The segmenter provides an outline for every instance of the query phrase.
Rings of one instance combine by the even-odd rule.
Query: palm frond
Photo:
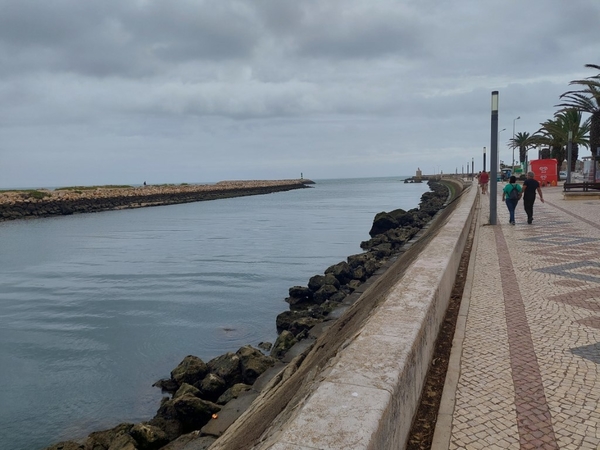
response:
[[[595,149],[600,147],[600,72],[595,75],[584,79],[573,80],[568,85],[577,85],[582,89],[576,90],[570,90],[560,95],[561,103],[555,106],[561,108],[555,117],[562,122],[562,130],[551,123],[547,123],[541,124],[547,133],[554,133],[556,138],[561,132],[563,134],[572,131],[573,143]],[[581,117],[567,111],[574,109],[581,113],[588,113],[591,115],[585,122],[581,123]],[[596,64],[586,64],[585,67],[600,71],[600,65]]]

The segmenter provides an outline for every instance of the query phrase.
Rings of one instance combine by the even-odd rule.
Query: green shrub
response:
[[[130,185],[101,185],[99,186],[74,186],[57,188],[56,190],[61,190],[82,191],[86,190],[107,189],[129,189],[133,187]]]
[[[51,196],[50,192],[45,192],[37,190],[24,190],[21,195],[25,198],[43,199],[43,198]]]

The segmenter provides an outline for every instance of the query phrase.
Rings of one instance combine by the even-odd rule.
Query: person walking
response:
[[[488,173],[485,170],[480,173],[479,178],[479,183],[481,187],[481,190],[482,194],[487,194],[487,188],[489,181],[489,177]]]
[[[524,209],[527,215],[527,223],[532,225],[533,217],[533,206],[535,202],[536,198],[536,192],[539,194],[541,202],[544,203],[543,195],[541,190],[540,183],[534,178],[535,176],[534,172],[527,172],[527,179],[523,183],[523,199]]]
[[[521,193],[522,189],[520,185],[516,183],[516,176],[511,176],[508,184],[504,188],[502,192],[502,201],[505,201],[510,215],[510,224],[515,225],[515,210],[518,202],[521,197]]]

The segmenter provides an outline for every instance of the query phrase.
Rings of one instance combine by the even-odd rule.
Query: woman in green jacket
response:
[[[508,184],[504,188],[502,192],[502,201],[505,201],[510,215],[510,224],[515,225],[515,210],[518,202],[521,196],[522,187],[516,183],[516,176],[511,176]]]

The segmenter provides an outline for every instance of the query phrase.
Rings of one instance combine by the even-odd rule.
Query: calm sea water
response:
[[[275,317],[289,306],[283,301],[292,285],[306,285],[310,277],[360,251],[359,242],[367,239],[374,215],[380,211],[416,207],[427,184],[404,184],[401,178],[321,180],[312,188],[274,194],[160,207],[0,223],[0,419],[0,449],[36,450],[61,440],[84,437],[92,431],[108,428],[122,422],[137,422],[150,419],[157,410],[162,393],[151,385],[168,374],[188,354],[197,355],[206,361],[228,351],[235,351],[243,345],[276,340]]]

